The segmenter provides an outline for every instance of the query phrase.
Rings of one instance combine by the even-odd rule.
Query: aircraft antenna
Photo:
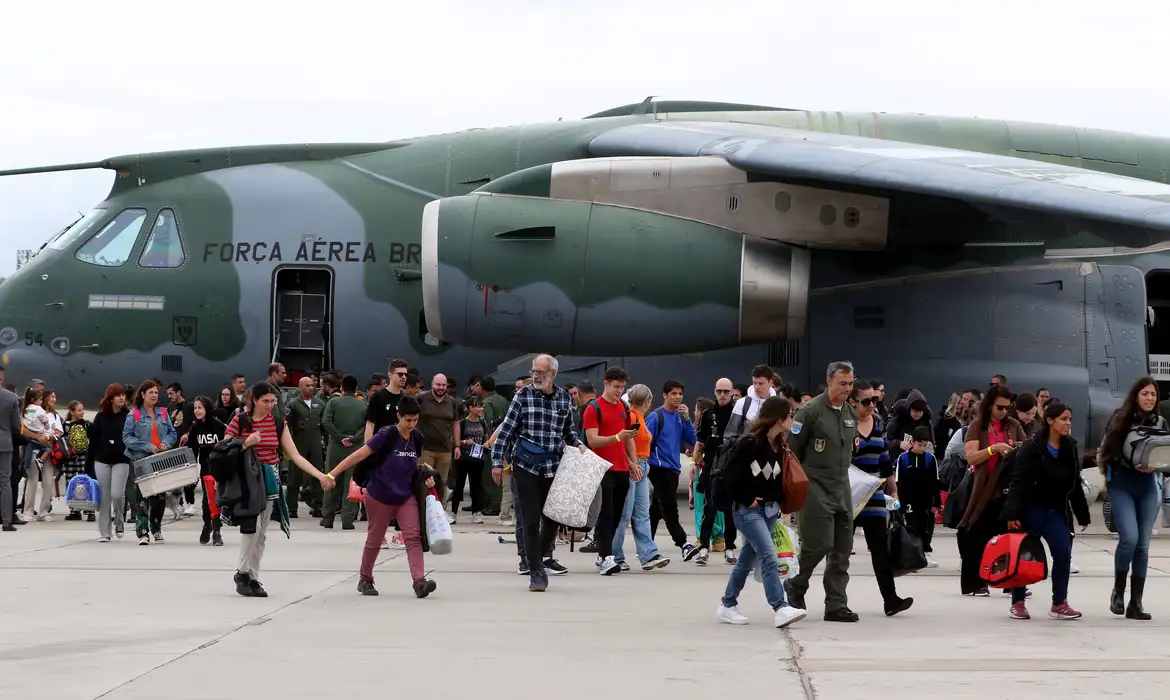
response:
[[[653,106],[656,115],[656,107],[653,102],[657,95],[650,95],[645,98],[635,109],[632,114],[638,116],[647,114]]]
[[[94,169],[104,169],[110,166],[104,161],[89,162],[69,164],[64,164],[48,166],[41,166],[4,170],[0,170],[0,176],[21,175],[71,171]]]

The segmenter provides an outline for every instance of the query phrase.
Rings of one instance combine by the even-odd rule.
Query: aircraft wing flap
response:
[[[1170,230],[1170,185],[1079,168],[1012,157],[878,139],[740,123],[658,122],[619,127],[596,136],[590,144],[594,156],[652,155],[665,156],[720,156],[741,170],[785,178],[801,178],[952,198],[978,205],[1034,210],[1146,228]]]

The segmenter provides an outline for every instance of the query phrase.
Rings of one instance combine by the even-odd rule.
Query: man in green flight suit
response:
[[[298,452],[319,470],[324,470],[324,459],[321,423],[326,403],[314,394],[314,380],[308,376],[303,376],[298,383],[299,396],[286,402],[287,424]],[[296,518],[301,488],[308,487],[311,494],[307,503],[311,510],[311,517],[321,517],[321,504],[323,493],[319,482],[298,469],[290,469],[286,497],[290,517]]]
[[[801,543],[798,574],[785,582],[785,591],[791,605],[806,610],[805,597],[814,569],[827,556],[826,569],[823,578],[826,597],[824,619],[828,621],[857,622],[859,618],[847,605],[848,564],[853,542],[853,520],[852,497],[848,473],[857,435],[857,418],[855,410],[848,402],[855,378],[853,366],[848,361],[832,362],[827,369],[827,389],[798,410],[788,436],[788,444],[800,461],[810,482],[807,500],[797,519]]]
[[[344,459],[363,445],[367,406],[365,400],[357,395],[358,380],[354,375],[347,375],[341,380],[342,394],[332,398],[326,403],[322,419],[322,427],[330,438],[326,460],[328,470],[332,470]],[[347,499],[353,470],[347,470],[336,478],[337,487],[324,494],[324,505],[321,526],[329,529],[333,528],[336,515],[340,509],[343,530],[352,530],[358,513],[358,503]]]

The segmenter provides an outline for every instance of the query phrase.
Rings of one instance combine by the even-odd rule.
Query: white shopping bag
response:
[[[598,492],[601,481],[612,464],[587,449],[584,453],[574,447],[565,449],[543,509],[543,514],[552,520],[565,526],[577,528],[585,527],[588,521],[590,508]]]
[[[853,517],[856,518],[869,500],[882,484],[882,480],[878,477],[871,475],[856,467],[851,465],[848,471],[852,495]]]
[[[448,554],[452,551],[453,539],[452,531],[444,510],[433,495],[428,495],[426,501],[426,530],[428,538],[430,553],[438,555]]]

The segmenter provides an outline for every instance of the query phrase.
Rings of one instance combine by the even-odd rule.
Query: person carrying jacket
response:
[[[131,462],[171,449],[178,443],[178,436],[168,416],[166,409],[158,404],[160,386],[149,378],[139,386],[134,397],[134,407],[126,419],[123,427],[122,440],[125,446],[125,456]],[[145,498],[136,486],[136,499],[135,529],[140,545],[149,545],[151,534],[157,543],[164,543],[162,531],[162,517],[166,508],[166,494],[159,494]]]
[[[1044,413],[1045,425],[1036,436],[1024,442],[1017,453],[1004,511],[1009,530],[1023,529],[1044,539],[1048,545],[1052,558],[1052,605],[1048,617],[1060,620],[1078,619],[1082,615],[1069,605],[1067,599],[1072,547],[1072,522],[1074,518],[1084,531],[1090,523],[1089,509],[1080,480],[1081,464],[1076,442],[1071,436],[1072,410],[1060,402],[1050,402]],[[1012,589],[1011,617],[1015,619],[1030,619],[1025,603],[1026,587]]]

